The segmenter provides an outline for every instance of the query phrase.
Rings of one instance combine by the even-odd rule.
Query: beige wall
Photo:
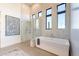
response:
[[[51,37],[66,38],[66,39],[70,39],[70,35],[69,34],[70,34],[70,16],[69,15],[70,14],[70,5],[68,4],[66,6],[68,7],[66,8],[66,29],[65,30],[57,29],[57,7],[56,6],[58,5],[54,3],[53,4],[35,4],[31,7],[31,15],[34,14],[36,15],[36,20],[38,18],[38,13],[39,11],[42,11],[43,14],[42,17],[39,18],[39,23],[40,23],[40,32],[42,36],[51,36]],[[47,30],[45,28],[46,23],[45,22],[46,22],[46,17],[45,16],[47,16],[45,15],[46,14],[46,9],[51,7],[52,8],[52,30]],[[32,26],[31,27],[33,26],[33,20],[32,17],[31,17],[31,21],[32,21]],[[34,31],[34,30],[33,30]],[[35,33],[35,32],[34,32]]]
[[[5,4],[0,4],[0,10],[1,14],[0,15],[0,20],[1,26],[0,27],[1,31],[0,36],[1,34],[0,38],[1,36],[0,42],[1,40],[1,47],[4,47],[18,43],[19,43],[23,40],[28,40],[24,37],[26,36],[27,38],[27,36],[28,35],[24,34],[26,30],[23,30],[27,28],[25,27],[27,23],[28,20],[29,22],[30,18],[30,9],[29,8],[31,7],[27,6],[23,5],[25,4],[15,3],[3,3]],[[11,16],[20,18],[21,23],[19,24],[23,25],[19,28],[21,28],[20,34],[21,33],[20,35],[9,36],[5,36],[5,15],[10,15]]]

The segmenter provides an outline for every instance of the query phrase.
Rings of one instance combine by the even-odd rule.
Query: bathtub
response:
[[[47,37],[36,37],[35,42],[36,47],[40,48],[47,51],[55,54],[61,56],[68,56],[69,54],[69,48],[70,44],[69,46],[69,41],[66,39],[53,38]]]

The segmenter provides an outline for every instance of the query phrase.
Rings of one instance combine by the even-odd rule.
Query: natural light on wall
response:
[[[71,16],[72,20],[72,26],[70,26],[74,29],[79,29],[79,4],[75,3],[73,4],[71,4],[71,13],[72,11],[71,15],[72,17]]]

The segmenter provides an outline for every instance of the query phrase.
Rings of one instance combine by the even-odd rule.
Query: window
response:
[[[32,19],[35,19],[35,14],[33,14],[32,17]]]
[[[65,29],[65,17],[66,7],[66,3],[61,3],[63,4],[59,4],[57,7],[58,11],[57,10],[58,20],[58,29]]]
[[[39,19],[36,19],[36,29],[39,29]]]
[[[41,17],[42,15],[42,11],[38,12],[38,17]]]
[[[49,8],[47,9],[46,10],[46,29],[48,30],[52,29],[52,10],[53,9]]]

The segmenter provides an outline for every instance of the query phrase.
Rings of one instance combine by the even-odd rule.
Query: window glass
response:
[[[65,16],[66,12],[65,7],[66,9],[65,5],[67,4],[61,4],[57,6],[58,8],[58,13],[57,11],[58,17],[58,29],[65,29]]]
[[[46,10],[46,29],[49,30],[52,28],[52,9],[50,8]]]
[[[51,14],[52,13],[52,9],[51,8],[47,10],[47,15]]]
[[[39,19],[36,19],[36,29],[39,29]]]
[[[41,17],[42,15],[42,11],[38,13],[38,16]]]
[[[60,29],[63,28],[61,29],[65,28],[65,13],[61,13],[63,14],[59,14],[58,17],[58,28]]]
[[[34,15],[33,13],[32,18],[35,19],[35,14]]]
[[[65,9],[65,4],[61,4],[63,5],[59,5],[58,8],[58,12],[64,11]]]
[[[52,27],[52,20],[51,22],[52,17],[50,16],[48,17],[47,18],[47,29],[51,29]]]

